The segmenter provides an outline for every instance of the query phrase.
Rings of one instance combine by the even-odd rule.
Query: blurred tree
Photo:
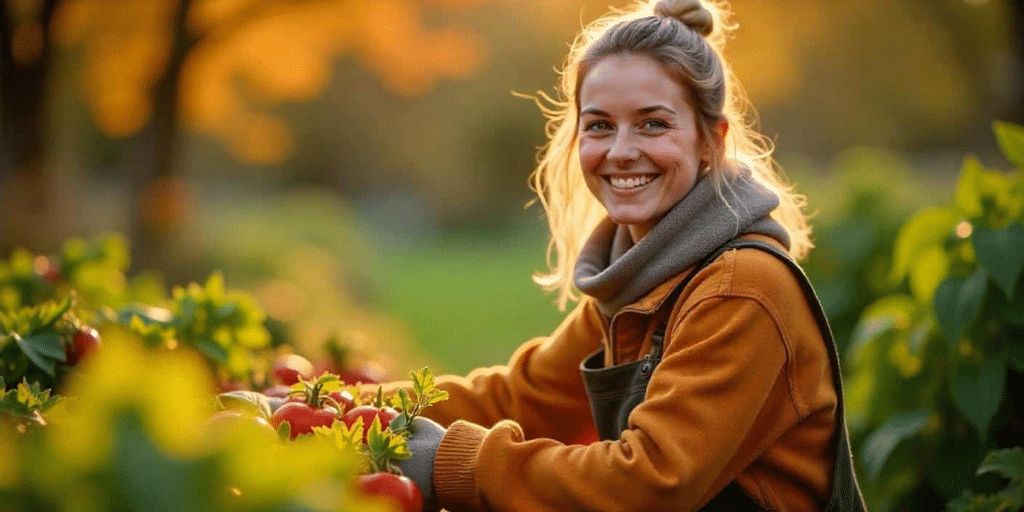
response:
[[[0,197],[5,198],[0,204],[0,252],[7,253],[13,241],[40,242],[38,222],[51,217],[56,206],[48,188],[50,172],[46,163],[48,86],[52,70],[53,48],[49,41],[51,22],[58,0],[33,1],[21,0],[17,1],[0,1]]]
[[[779,149],[796,147],[808,153],[828,155],[852,144],[888,145],[912,150],[961,149],[991,146],[987,125],[991,117],[1016,118],[1024,116],[1019,77],[1024,75],[1024,58],[1011,40],[1015,18],[1011,8],[1020,0],[917,0],[910,2],[867,0],[856,2],[818,2],[799,0],[782,4],[765,0],[732,0],[735,19],[740,25],[736,39],[730,42],[726,53],[762,115],[767,133],[787,135]]]
[[[260,164],[278,163],[290,153],[293,141],[285,122],[271,113],[274,107],[287,102],[308,101],[319,95],[328,84],[335,60],[346,52],[356,54],[363,66],[375,72],[392,92],[406,97],[424,94],[439,78],[465,76],[475,71],[482,56],[482,44],[474,34],[454,28],[432,26],[425,17],[426,3],[438,8],[453,8],[434,1],[391,0],[385,1],[139,0],[112,2],[97,0],[63,0],[55,21],[55,37],[63,47],[78,47],[84,57],[84,95],[97,127],[110,137],[127,139],[122,168],[135,201],[131,218],[135,265],[163,267],[174,262],[164,242],[180,225],[189,208],[188,186],[176,175],[183,125],[223,143],[238,161]]]

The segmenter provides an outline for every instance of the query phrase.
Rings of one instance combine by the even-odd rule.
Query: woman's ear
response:
[[[710,162],[715,151],[720,148],[724,148],[724,141],[729,129],[729,125],[728,121],[723,119],[712,127],[711,134],[714,139],[713,143],[704,144],[701,153],[701,160],[705,162]]]
[[[729,125],[728,121],[723,119],[715,127],[715,134],[717,141],[720,145],[724,145],[724,141],[729,129]]]

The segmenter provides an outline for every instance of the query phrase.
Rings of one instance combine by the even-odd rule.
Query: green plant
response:
[[[203,359],[195,351],[171,351],[147,346],[127,329],[108,330],[105,347],[69,382],[67,405],[25,383],[0,397],[0,411],[12,411],[13,422],[0,413],[0,501],[4,511],[178,511],[287,510],[380,511],[360,496],[353,482],[362,467],[359,457],[336,450],[325,450],[322,442],[310,436],[282,443],[267,426],[254,421],[209,422],[215,408],[210,377]],[[16,427],[31,418],[40,428]]]
[[[258,352],[269,345],[270,337],[265,325],[266,316],[247,293],[225,290],[223,275],[214,272],[203,285],[195,284],[173,288],[170,300],[158,279],[151,273],[141,274],[129,282],[123,273],[128,264],[126,242],[119,236],[106,236],[91,241],[69,240],[58,258],[36,255],[24,250],[15,250],[7,260],[0,260],[0,375],[10,384],[26,379],[39,383],[46,389],[58,386],[82,353],[96,350],[99,338],[87,339],[82,333],[90,333],[93,326],[104,329],[112,325],[127,326],[151,346],[161,345],[172,349],[182,346],[199,351],[205,355],[213,372],[224,380],[249,378],[261,356]]]
[[[1024,262],[1024,158],[1024,127],[995,122],[994,130],[1005,156],[1018,169],[1009,175],[987,169],[974,157],[965,160],[951,205],[923,209],[902,226],[896,239],[889,279],[893,287],[906,281],[910,292],[885,295],[864,310],[852,336],[847,355],[847,414],[867,497],[874,510],[935,509],[956,496],[967,486],[991,486],[991,480],[973,480],[972,470],[991,449],[1019,444],[1024,435],[1024,427],[1018,419],[1024,409],[1021,375],[1024,371],[1024,287],[1020,278]]]
[[[995,451],[988,454],[977,471],[978,475],[993,473],[1001,476],[1008,481],[1005,487],[989,495],[981,495],[965,490],[962,495],[948,504],[947,510],[951,512],[1010,512],[1024,509],[1024,450],[1019,446],[1011,449]]]
[[[802,265],[812,283],[826,313],[839,351],[845,350],[863,309],[880,297],[893,291],[894,286],[886,277],[893,253],[893,243],[900,226],[930,194],[925,186],[912,180],[909,162],[897,153],[877,148],[855,147],[843,151],[828,167],[827,180],[814,184],[812,172],[798,179],[801,188],[808,187],[809,209],[815,214],[813,218],[815,248]]]
[[[270,335],[265,326],[265,314],[256,305],[254,300],[247,293],[226,290],[222,273],[213,272],[203,285],[192,283],[185,287],[175,287],[172,291],[172,298],[165,308],[133,303],[107,315],[109,321],[128,326],[151,345],[165,345],[172,349],[182,345],[196,349],[206,356],[211,366],[221,379],[251,379],[258,351],[270,345]]]

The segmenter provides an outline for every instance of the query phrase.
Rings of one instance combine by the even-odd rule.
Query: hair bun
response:
[[[692,29],[700,33],[704,36],[708,36],[713,31],[714,25],[714,20],[711,12],[698,0],[659,0],[654,7],[654,14],[660,16],[674,18],[680,21]]]

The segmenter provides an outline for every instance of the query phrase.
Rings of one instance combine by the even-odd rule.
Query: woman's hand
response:
[[[412,457],[398,462],[398,466],[404,475],[413,480],[420,490],[424,498],[425,509],[429,510],[436,507],[437,501],[433,485],[433,476],[434,460],[439,445],[447,430],[436,422],[423,417],[415,417],[409,427],[410,435],[408,445]]]

